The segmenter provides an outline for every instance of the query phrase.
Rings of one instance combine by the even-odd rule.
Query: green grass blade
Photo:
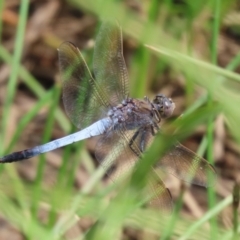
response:
[[[5,137],[5,130],[7,125],[7,121],[10,109],[10,107],[14,98],[15,92],[16,91],[17,79],[19,72],[21,57],[23,46],[24,37],[25,29],[28,13],[29,2],[28,0],[24,0],[21,2],[20,9],[20,16],[18,24],[15,42],[14,47],[14,52],[12,65],[11,67],[12,69],[9,81],[7,87],[7,92],[4,105],[3,112],[3,116],[1,128],[2,136],[4,140]]]
[[[232,196],[229,196],[219,203],[213,208],[206,213],[203,217],[190,226],[189,227],[186,231],[179,239],[180,240],[185,240],[189,239],[192,234],[202,225],[218,214],[221,211],[229,205],[231,204],[232,200]]]
[[[220,20],[220,0],[214,0],[213,3],[214,3],[213,24],[212,33],[213,31],[211,46],[211,59],[213,64],[217,65],[217,61],[218,53],[217,49],[219,32]],[[208,161],[212,164],[214,164],[213,147],[214,122],[214,118],[209,118],[208,124],[207,127],[207,157]],[[208,201],[209,207],[210,209],[214,207],[216,203],[216,197],[215,193],[212,188],[208,188]],[[211,239],[215,239],[217,237],[216,234],[218,231],[217,219],[216,218],[212,218],[211,220],[210,218],[211,234]],[[209,92],[208,101],[208,105],[212,105],[213,103],[212,93]],[[213,177],[211,173],[210,173],[209,176],[210,182]]]

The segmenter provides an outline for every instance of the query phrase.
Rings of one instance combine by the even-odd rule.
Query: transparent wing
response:
[[[128,87],[128,74],[126,66],[123,55],[122,42],[122,33],[120,28],[117,23],[113,25],[108,22],[104,22],[101,27],[98,34],[95,45],[93,63],[94,74],[97,82],[99,86],[103,89],[110,98],[111,106],[115,106],[128,96],[129,92]]]
[[[63,101],[66,113],[74,124],[79,128],[83,128],[87,126],[97,120],[101,112],[108,106],[107,101],[101,89],[97,88],[94,79],[93,79],[85,61],[78,48],[73,44],[69,42],[65,42],[60,45],[58,51],[59,57],[60,71],[63,84]]]
[[[118,132],[114,131],[110,131],[101,137],[97,143],[95,150],[95,156],[99,163],[105,168],[108,175],[112,180],[114,180],[120,177],[124,177],[124,174],[129,174],[129,172],[134,166],[138,158],[136,156],[130,149],[128,143],[125,138],[125,135],[123,135]]]
[[[132,170],[138,159],[142,155],[139,147],[136,142],[133,150],[129,147],[129,143],[134,135],[135,135],[135,131],[127,131],[115,132],[111,131],[102,137],[98,142],[96,146],[95,154],[96,158],[99,162],[105,169],[110,178],[114,181],[119,178],[125,176]],[[172,199],[171,195],[169,191],[165,186],[163,182],[157,175],[154,170],[150,172],[150,177],[147,185],[145,190],[147,198],[151,206],[159,208],[159,206],[161,210],[172,210]]]
[[[168,152],[163,157],[157,164],[157,166],[168,172],[172,174],[178,178],[191,183],[202,186],[208,187],[212,184],[208,182],[208,178],[210,171],[216,178],[216,172],[213,166],[206,161],[206,160],[201,157],[197,155],[189,149],[180,144],[177,144]]]
[[[211,185],[211,182],[208,181],[209,171],[213,174],[214,178],[216,177],[216,173],[214,167],[210,164],[203,158],[199,156],[189,149],[179,143],[173,147],[170,151],[168,151],[156,165],[156,166],[180,179],[184,180],[184,181],[198,185],[207,187]],[[142,128],[138,130],[139,133],[135,137],[133,147],[135,146],[139,147],[142,152],[148,149],[154,139],[154,133],[158,130],[155,128],[148,127],[146,128]]]
[[[172,198],[171,194],[168,188],[167,189],[164,183],[157,174],[154,169],[151,172],[151,177],[150,175],[149,183],[147,187],[147,194],[150,195],[151,195],[151,199],[149,202],[150,206],[154,207],[154,208],[163,210],[164,211],[170,211],[173,209],[173,205]]]

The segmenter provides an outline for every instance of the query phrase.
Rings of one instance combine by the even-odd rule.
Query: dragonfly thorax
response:
[[[137,99],[127,98],[122,101],[122,103],[116,106],[111,108],[108,112],[108,116],[112,121],[114,125],[114,129],[129,129],[127,130],[138,128],[142,126],[151,125],[152,123],[152,113],[153,109],[152,104],[148,101]]]
[[[115,124],[118,123],[122,123],[128,120],[129,118],[129,114],[130,116],[132,112],[136,110],[136,106],[133,100],[134,99],[129,98],[128,99],[124,99],[121,104],[117,105],[118,106],[113,107],[109,110],[107,115],[112,119]]]

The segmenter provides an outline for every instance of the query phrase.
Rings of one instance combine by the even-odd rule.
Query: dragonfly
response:
[[[98,136],[100,137],[96,144],[95,151],[95,156],[98,161],[105,169],[110,178],[117,178],[127,169],[134,166],[136,164],[153,140],[155,135],[159,132],[161,120],[171,116],[175,108],[175,103],[169,98],[162,94],[157,94],[152,101],[147,97],[140,99],[136,99],[129,97],[129,80],[128,73],[123,54],[123,44],[121,27],[117,24],[113,24],[109,22],[104,22],[101,26],[96,39],[93,56],[93,76],[86,63],[79,49],[71,42],[63,42],[58,49],[59,62],[63,88],[63,100],[65,111],[72,122],[80,131],[42,145],[29,149],[9,154],[0,158],[0,163],[7,163],[20,161],[64,146],[81,140]],[[177,143],[164,155],[155,167],[160,167],[182,180],[187,182],[206,187],[210,185],[207,180],[208,172],[211,172],[215,177],[216,173],[214,167],[201,157],[179,143]],[[156,181],[151,184],[157,193],[153,196],[152,203],[161,207],[171,208],[172,199],[170,191],[165,185],[159,176]],[[156,170],[152,166],[152,179],[156,179]],[[114,166],[118,166],[118,174],[113,174]]]

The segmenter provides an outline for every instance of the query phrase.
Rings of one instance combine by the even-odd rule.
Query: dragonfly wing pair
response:
[[[128,176],[133,169],[139,158],[142,154],[140,149],[142,146],[140,145],[143,140],[146,144],[148,142],[151,132],[144,133],[144,140],[142,134],[138,134],[130,148],[129,144],[133,138],[136,133],[136,129],[135,131],[128,130],[123,132],[119,131],[111,131],[103,136],[98,142],[96,148],[95,155],[102,167],[104,167],[109,177],[114,181],[119,178],[123,179]],[[170,192],[163,182],[153,168],[148,177],[148,183],[144,191],[149,199],[145,198],[150,204],[151,206],[156,207],[162,211],[171,211],[172,207],[172,198]]]
[[[121,31],[118,27],[114,27],[108,23],[102,25],[96,41],[96,45],[94,50],[93,69],[96,80],[93,77],[79,49],[73,44],[69,42],[65,42],[61,44],[58,50],[59,54],[60,71],[61,73],[63,85],[63,99],[65,110],[73,123],[76,126],[80,129],[85,128],[100,118],[107,112],[110,107],[115,106],[128,96],[128,75],[124,59],[122,53],[122,40]]]

